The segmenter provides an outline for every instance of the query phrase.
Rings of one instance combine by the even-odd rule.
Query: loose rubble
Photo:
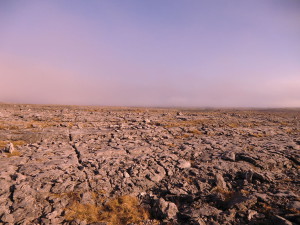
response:
[[[237,225],[248,224],[300,224],[299,176],[300,162],[300,110],[192,110],[131,108],[30,105],[18,105],[0,104],[0,224],[64,224],[68,225],[105,224],[188,224],[206,225],[231,224]]]

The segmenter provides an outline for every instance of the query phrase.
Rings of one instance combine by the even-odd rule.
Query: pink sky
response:
[[[130,1],[126,4],[122,1],[40,1],[30,0],[28,1],[1,1],[0,6],[0,102],[33,103],[133,106],[251,107],[300,107],[300,3],[292,0],[219,2],[209,1],[152,1]]]

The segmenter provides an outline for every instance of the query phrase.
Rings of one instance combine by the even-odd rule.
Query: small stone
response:
[[[206,225],[206,223],[202,220],[204,219],[198,218],[194,219],[193,220],[193,224],[200,225]]]
[[[146,179],[147,178],[152,181],[158,183],[156,182],[160,182],[165,176],[165,173],[150,173],[146,175]]]
[[[129,176],[128,172],[124,171],[126,172],[123,172],[124,179],[125,178],[130,178],[130,174]]]
[[[205,206],[195,211],[195,213],[196,213],[202,217],[214,216],[219,215],[222,211],[217,209],[217,208],[207,205],[208,206]]]
[[[179,160],[178,161],[178,165],[177,166],[182,169],[189,168],[191,167],[191,163],[188,161],[181,159]]]
[[[77,218],[74,222],[79,225],[85,225],[88,223],[86,221],[82,221],[78,219]]]
[[[216,186],[224,190],[227,190],[226,182],[224,180],[223,176],[219,174],[216,174],[215,178]]]
[[[252,181],[253,175],[253,171],[250,170],[246,172],[245,174],[245,178],[250,184]]]
[[[50,220],[46,218],[41,218],[40,222],[42,223],[40,224],[47,225],[51,225],[51,220]]]
[[[14,222],[14,218],[13,215],[9,214],[4,214],[1,219],[3,222],[9,223],[13,223]]]
[[[248,217],[247,217],[249,221],[253,219],[252,218],[257,214],[257,211],[253,210],[248,210]]]
[[[178,210],[177,206],[173,203],[171,201],[168,205],[167,211],[166,211],[168,219],[169,218],[175,218],[177,214]]]
[[[228,208],[233,208],[233,207],[241,211],[245,211],[250,208],[257,203],[257,198],[253,196],[248,197],[242,196],[237,196],[233,198],[228,202]]]
[[[256,179],[262,182],[271,182],[272,180],[266,173],[262,174],[257,172],[254,172],[253,175],[252,179]]]
[[[7,144],[7,145],[5,149],[5,151],[9,153],[13,153],[15,151],[14,146],[12,143],[11,143]]]
[[[86,192],[82,194],[82,196],[81,203],[84,204],[95,204],[94,198],[93,194],[89,192]]]
[[[158,202],[158,207],[160,211],[161,217],[164,218],[172,219],[176,217],[178,210],[177,206],[174,203],[165,201],[163,198],[160,198]]]
[[[300,210],[300,201],[293,201],[289,204],[289,208],[295,210]]]
[[[52,212],[47,214],[46,218],[51,220],[52,219],[58,216],[58,214],[59,216],[58,211],[56,211],[56,210]]]
[[[235,161],[235,157],[236,159],[235,154],[233,151],[228,151],[224,153],[221,158],[224,160],[233,161]]]
[[[268,201],[268,195],[266,194],[260,193],[256,193],[255,195],[258,199],[259,201],[266,202]]]

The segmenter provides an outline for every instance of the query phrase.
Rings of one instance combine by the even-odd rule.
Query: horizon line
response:
[[[238,106],[186,106],[149,106],[143,105],[145,106],[133,105],[115,105],[87,104],[70,104],[48,103],[28,103],[4,102],[0,101],[0,105],[22,105],[43,106],[59,106],[80,107],[90,107],[111,108],[145,108],[152,109],[150,108],[157,109],[172,109],[193,110],[232,110],[230,109],[239,110],[300,110],[300,106],[298,107],[270,107],[244,106],[246,107]]]

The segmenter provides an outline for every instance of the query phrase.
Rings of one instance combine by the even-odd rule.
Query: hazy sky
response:
[[[31,103],[150,106],[183,106],[204,107],[209,106],[224,107],[300,107],[300,0],[253,0],[249,1],[233,0],[109,0],[28,0],[24,1],[12,0],[0,0],[0,101],[6,102]]]

